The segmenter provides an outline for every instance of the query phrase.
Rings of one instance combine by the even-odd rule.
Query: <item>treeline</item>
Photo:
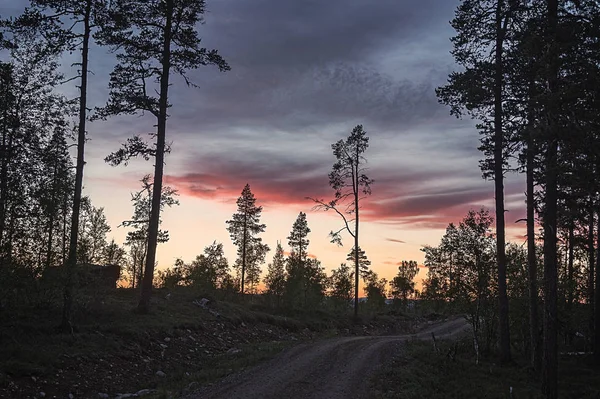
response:
[[[527,293],[529,304],[528,318],[529,336],[528,350],[533,368],[542,372],[545,395],[549,398],[557,398],[558,331],[566,325],[572,330],[571,316],[576,308],[585,302],[589,321],[586,335],[596,355],[600,360],[600,287],[598,250],[600,171],[599,109],[600,68],[600,3],[590,0],[464,0],[458,7],[451,23],[457,34],[452,39],[454,57],[461,70],[451,74],[447,85],[437,90],[438,97],[457,116],[467,115],[477,120],[482,139],[480,148],[485,157],[481,164],[484,176],[493,179],[495,184],[496,224],[494,281],[491,288],[471,290],[471,299],[477,303],[498,297],[497,315],[501,358],[505,363],[511,360],[511,338],[520,321],[510,307],[518,306],[514,302]],[[505,174],[514,171],[524,173],[527,187],[527,251],[517,257],[528,266],[519,276],[528,282],[516,288],[512,270],[516,248],[505,245],[505,219],[504,186]],[[466,295],[453,292],[462,285],[441,272],[437,276],[434,268],[429,283],[447,285],[447,295]],[[469,265],[475,277],[490,272],[479,269],[485,262],[474,269]],[[434,263],[436,252],[429,251],[430,261]],[[456,233],[451,230],[446,234],[449,241]],[[479,224],[487,224],[481,214]]]
[[[300,212],[287,238],[289,249],[287,256],[282,244],[278,241],[272,260],[267,266],[267,271],[263,278],[262,267],[268,248],[257,235],[267,227],[259,222],[262,207],[256,206],[256,200],[251,190],[247,184],[237,202],[238,210],[227,223],[232,240],[238,247],[237,258],[231,266],[224,254],[222,243],[213,242],[189,264],[178,258],[172,267],[158,273],[155,285],[165,288],[185,286],[195,290],[200,294],[216,296],[225,299],[235,299],[238,293],[262,294],[273,308],[279,309],[311,311],[325,305],[344,314],[350,309],[355,290],[355,277],[353,268],[344,263],[327,275],[321,261],[309,254],[308,249],[310,242],[308,236],[310,231],[305,212]],[[418,298],[419,292],[415,288],[415,278],[418,273],[417,263],[413,261],[401,261],[397,274],[390,283],[368,267],[372,265],[364,250],[359,248],[359,273],[364,285],[364,295],[368,301],[362,306],[368,311],[379,311],[384,309],[387,299],[391,297],[400,305],[405,305],[409,298]],[[353,247],[348,254],[348,261],[353,261],[355,252]]]

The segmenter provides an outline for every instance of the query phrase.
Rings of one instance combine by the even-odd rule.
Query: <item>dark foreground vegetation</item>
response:
[[[66,397],[71,393],[77,398],[117,397],[119,393],[133,393],[146,389],[153,390],[154,397],[175,397],[271,357],[287,347],[308,340],[339,335],[365,335],[410,333],[426,321],[394,312],[386,315],[362,311],[358,323],[351,316],[351,307],[345,312],[334,312],[326,308],[319,311],[274,311],[261,296],[235,297],[226,302],[202,295],[191,287],[179,287],[174,289],[159,289],[153,297],[151,315],[134,314],[138,291],[130,289],[119,289],[108,292],[79,290],[74,313],[79,323],[72,334],[66,334],[57,329],[56,317],[60,316],[60,296],[34,308],[13,309],[9,315],[5,312],[0,332],[0,398]]]
[[[406,343],[392,361],[376,374],[370,381],[373,399],[415,399],[419,398],[442,399],[451,398],[474,399],[534,399],[543,398],[541,384],[534,371],[528,364],[528,359],[517,356],[509,367],[502,366],[494,359],[481,361],[478,365],[471,340],[465,339],[456,341],[437,341],[437,349],[432,342],[414,341]],[[561,377],[558,384],[561,399],[591,399],[598,398],[600,394],[600,380],[598,376],[599,368],[593,365],[593,358],[589,355],[559,355],[559,372]]]

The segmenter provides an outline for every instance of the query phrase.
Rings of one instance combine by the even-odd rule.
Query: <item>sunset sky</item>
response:
[[[352,244],[348,235],[341,249],[329,243],[328,232],[341,226],[335,215],[314,211],[306,196],[330,198],[334,191],[328,187],[328,173],[334,161],[331,144],[348,136],[354,125],[362,123],[370,138],[368,174],[374,180],[373,195],[364,202],[361,245],[373,263],[372,268],[385,278],[393,277],[401,260],[424,261],[420,249],[424,244],[436,245],[448,223],[459,221],[469,209],[485,206],[493,210],[493,183],[482,179],[479,167],[478,134],[471,119],[457,120],[437,101],[434,91],[456,67],[450,54],[452,30],[449,24],[458,0],[330,0],[326,1],[236,0],[207,0],[206,23],[199,28],[205,47],[218,49],[233,70],[222,74],[210,66],[189,73],[199,88],[188,88],[181,79],[174,79],[170,97],[172,104],[166,140],[174,142],[165,167],[166,183],[179,191],[181,205],[163,212],[163,228],[170,231],[171,241],[158,247],[159,268],[170,266],[178,256],[189,262],[213,241],[223,242],[231,264],[236,255],[224,223],[236,210],[235,201],[247,182],[263,207],[264,241],[274,249],[278,239],[286,245],[291,226],[300,211],[306,212],[311,231],[309,252],[320,258],[328,271],[344,262]],[[132,214],[130,192],[138,190],[140,178],[153,171],[152,162],[136,161],[126,167],[109,167],[102,159],[133,134],[154,131],[154,119],[147,116],[125,116],[89,124],[84,190],[95,205],[104,207],[116,241],[123,242],[127,229],[116,226]],[[108,75],[114,64],[114,57],[102,48],[95,47],[91,55],[91,106],[99,106],[106,102]],[[508,238],[522,242],[520,225],[514,223],[524,215],[524,176],[510,175],[506,185]],[[17,15],[23,8],[21,0],[5,0],[0,8],[2,16]],[[64,58],[65,73],[72,74],[69,65],[77,59]],[[68,96],[76,93],[75,85],[62,88]]]

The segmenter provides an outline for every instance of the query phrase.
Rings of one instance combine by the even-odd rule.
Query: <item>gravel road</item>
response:
[[[430,339],[433,331],[438,338],[447,338],[465,331],[470,327],[463,318],[456,318],[430,327],[417,334],[392,336],[347,337],[331,339],[309,344],[302,344],[283,352],[273,359],[248,371],[230,376],[187,397],[187,399],[224,399],[228,398],[245,399],[305,399],[312,398],[343,399],[368,398],[368,380],[370,375],[387,359],[392,355],[403,341],[414,339]]]

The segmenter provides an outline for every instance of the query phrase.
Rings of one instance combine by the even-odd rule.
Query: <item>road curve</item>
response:
[[[395,348],[405,340],[430,338],[432,331],[439,338],[450,337],[469,329],[468,323],[461,317],[431,327],[417,334],[392,336],[347,337],[326,340],[314,343],[299,345],[286,351],[269,361],[245,372],[232,375],[213,385],[207,387],[186,397],[188,399],[265,399],[276,398],[299,399],[320,398],[337,399],[364,398],[368,397],[368,378],[385,360],[395,352]]]

